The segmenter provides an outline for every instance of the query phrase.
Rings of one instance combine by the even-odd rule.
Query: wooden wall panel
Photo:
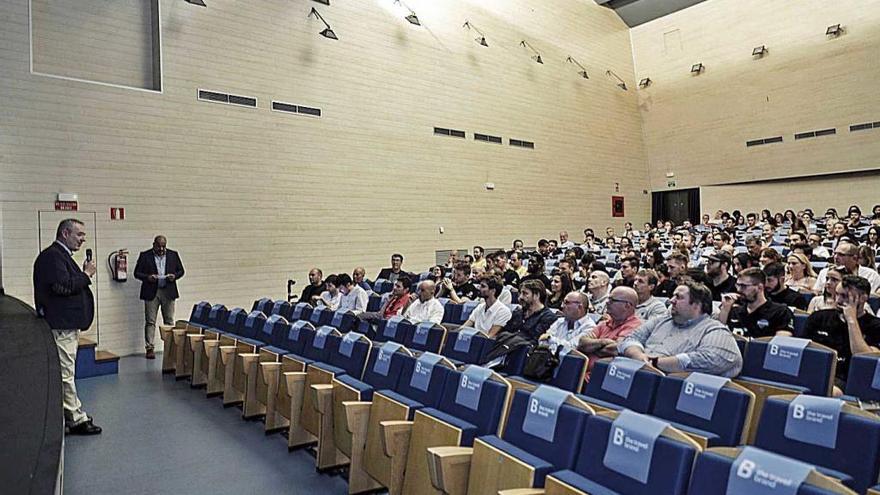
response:
[[[390,2],[335,2],[330,9],[311,2],[210,0],[207,10],[176,0],[161,0],[164,78],[163,93],[150,93],[29,74],[28,0],[0,2],[0,207],[3,211],[3,283],[9,293],[31,301],[31,266],[38,251],[37,210],[50,209],[58,191],[79,193],[81,210],[98,212],[99,262],[113,249],[147,250],[154,235],[164,233],[187,267],[177,316],[186,316],[192,303],[205,299],[247,308],[259,296],[282,297],[288,277],[307,284],[306,271],[316,265],[331,273],[364,265],[372,278],[394,250],[407,255],[406,268],[419,271],[433,263],[435,250],[480,244],[508,246],[516,236],[531,244],[564,228],[577,232],[584,227],[644,222],[650,207],[636,93],[619,91],[603,74],[610,68],[633,84],[629,29],[611,11],[581,0],[410,1],[424,27],[411,27]],[[142,305],[137,300],[138,282],[114,283],[103,265],[98,283],[101,346],[122,354],[141,350]],[[260,108],[252,109],[196,101],[199,88],[257,97]],[[323,108],[321,119],[270,112],[271,99]],[[341,39],[335,43],[316,34],[324,26],[306,16],[313,4],[323,13]],[[610,198],[617,186],[627,201],[627,218],[611,220]],[[468,18],[486,33],[490,48],[479,47],[461,24]],[[434,125],[467,130],[466,140],[432,136]],[[518,42],[525,38],[541,52],[546,64],[536,65]],[[473,131],[504,136],[504,146],[473,141]],[[583,80],[565,59],[570,54],[585,64],[592,79]],[[509,137],[536,142],[534,151],[507,146]],[[109,207],[125,207],[125,221],[109,221]],[[486,181],[496,183],[494,192],[483,189]],[[100,31],[96,43],[109,42]]]

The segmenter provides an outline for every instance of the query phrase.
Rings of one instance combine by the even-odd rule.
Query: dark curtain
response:
[[[701,223],[700,193],[700,188],[695,188],[687,190],[688,196],[688,217],[694,226]]]
[[[662,219],[665,215],[665,192],[652,192],[652,199],[651,222],[652,226],[655,225],[658,219]]]

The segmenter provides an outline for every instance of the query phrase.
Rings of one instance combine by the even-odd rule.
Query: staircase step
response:
[[[78,347],[81,348],[96,347],[97,343],[89,339],[84,337],[80,337],[78,343]]]
[[[120,357],[108,351],[102,350],[98,350],[96,353],[95,362],[98,363],[113,361],[119,361]]]

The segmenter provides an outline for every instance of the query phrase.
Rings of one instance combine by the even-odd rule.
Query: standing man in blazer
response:
[[[154,341],[158,311],[161,306],[163,320],[165,325],[174,325],[174,317],[175,301],[179,296],[176,281],[183,277],[185,273],[183,265],[177,252],[166,248],[167,241],[165,236],[159,235],[154,238],[152,249],[140,253],[135,269],[134,277],[142,282],[139,298],[145,302],[145,328],[144,332],[146,355],[146,359],[155,359]]]
[[[34,264],[33,280],[36,312],[39,317],[45,318],[52,332],[58,350],[62,382],[62,398],[66,425],[70,434],[88,435],[101,434],[101,428],[93,424],[92,419],[84,412],[75,387],[75,371],[79,332],[90,327],[94,317],[94,297],[89,287],[96,272],[96,265],[93,260],[87,259],[81,269],[72,258],[73,253],[81,248],[86,239],[84,224],[76,219],[66,219],[59,224],[54,242],[39,254]]]

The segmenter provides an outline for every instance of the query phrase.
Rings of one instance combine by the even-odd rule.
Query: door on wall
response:
[[[84,263],[86,249],[92,249],[94,259],[99,269],[93,278],[91,287],[95,300],[95,318],[90,328],[83,332],[80,336],[99,343],[99,301],[98,280],[100,276],[101,259],[97,245],[96,220],[96,212],[72,211],[46,211],[40,210],[38,214],[39,230],[39,242],[38,251],[42,250],[54,241],[58,224],[63,220],[69,218],[76,218],[85,223],[86,235],[86,240],[81,249],[73,254],[73,258],[80,267]]]
[[[677,226],[684,221],[689,220],[693,223],[699,223],[700,219],[700,197],[699,188],[656,192],[652,192],[652,224],[659,220],[670,221]]]

